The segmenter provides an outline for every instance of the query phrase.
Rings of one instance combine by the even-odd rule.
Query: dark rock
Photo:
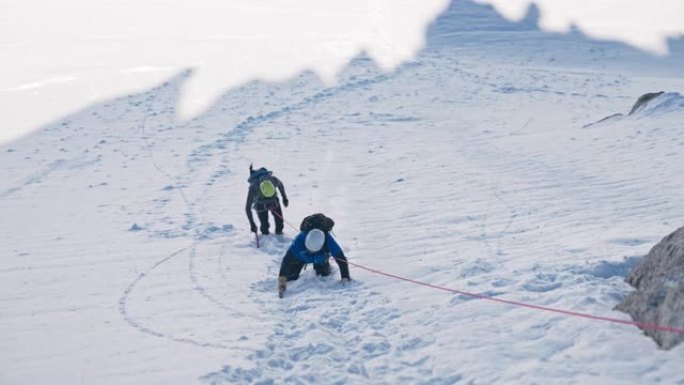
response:
[[[643,94],[643,95],[639,97],[629,113],[629,115],[631,115],[643,108],[652,100],[665,93],[663,91],[659,91],[661,92],[649,93]]]
[[[618,113],[607,116],[595,122],[584,125],[583,128],[586,128],[603,123],[609,122],[618,121],[626,117],[643,116],[662,114],[672,112],[684,108],[684,95],[674,92],[665,93],[663,90],[659,92],[649,93],[641,95],[631,109],[631,111],[626,115]]]
[[[137,224],[138,223],[134,223],[129,229],[129,231],[139,231],[144,229]]]
[[[645,324],[653,324],[680,329],[684,329],[684,227],[681,227],[663,239],[649,251],[647,255],[629,274],[626,278],[626,282],[636,288],[623,302],[616,306],[616,309],[630,314],[633,320]],[[650,329],[644,329],[644,333],[653,338],[662,349],[669,349],[684,341],[684,334],[669,331]]]

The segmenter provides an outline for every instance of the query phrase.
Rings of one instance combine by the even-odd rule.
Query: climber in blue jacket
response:
[[[317,228],[313,228],[299,233],[292,242],[285,255],[281,263],[278,282],[278,289],[281,294],[286,290],[287,281],[297,280],[305,264],[312,264],[317,275],[322,276],[326,276],[330,275],[330,267],[329,258],[332,257],[338,265],[343,283],[349,282],[350,278],[347,260],[341,248],[335,240],[329,233]]]

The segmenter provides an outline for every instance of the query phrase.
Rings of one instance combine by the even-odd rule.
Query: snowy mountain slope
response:
[[[308,72],[286,83],[252,82],[226,93],[213,107],[192,121],[177,121],[174,110],[186,72],[151,90],[91,106],[0,150],[3,177],[0,191],[2,248],[0,315],[2,383],[148,383],[483,384],[498,383],[605,384],[682,383],[682,347],[662,352],[635,327],[573,318],[448,294],[351,267],[353,285],[341,286],[333,279],[316,279],[309,268],[280,301],[274,291],[281,256],[296,231],[289,226],[283,239],[266,237],[257,250],[243,214],[248,163],[271,168],[285,183],[291,203],[284,215],[294,228],[305,215],[322,210],[336,220],[335,234],[353,263],[433,284],[515,301],[623,319],[629,316],[610,310],[630,289],[622,277],[662,236],[682,224],[683,110],[677,107],[582,128],[614,112],[628,112],[637,97],[646,92],[684,89],[678,53],[663,61],[634,52],[618,65],[606,65],[628,48],[572,37],[578,49],[568,52],[562,37],[536,32],[530,19],[520,26],[494,20],[486,35],[447,35],[456,20],[449,12],[431,28],[429,49],[394,73],[384,74],[363,56],[352,62],[335,86],[326,86]],[[470,23],[493,17],[486,7],[456,2],[451,8],[468,7]],[[581,55],[597,45],[606,54],[587,61]],[[511,40],[511,32],[531,31],[527,40]]]
[[[476,4],[469,1],[452,1],[446,11],[428,28],[427,35],[428,41],[427,50],[441,50],[447,47],[463,56],[472,56],[498,63],[515,63],[518,67],[527,65],[561,67],[567,70],[580,68],[585,71],[608,71],[621,74],[659,76],[681,78],[684,74],[681,64],[684,59],[684,38],[673,39],[669,42],[670,54],[664,57],[655,57],[618,42],[588,40],[581,32],[574,29],[568,34],[543,32],[538,29],[539,10],[532,3],[524,19],[517,23],[509,23],[490,6]]]

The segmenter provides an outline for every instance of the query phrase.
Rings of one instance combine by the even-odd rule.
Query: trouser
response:
[[[269,234],[269,229],[270,225],[269,220],[269,211],[273,214],[275,225],[275,230],[276,234],[282,234],[284,226],[283,215],[281,207],[278,201],[273,202],[265,204],[257,204],[255,208],[260,222],[260,229],[262,234]]]
[[[288,251],[282,261],[281,264],[279,276],[285,276],[288,281],[297,280],[305,264],[299,260],[289,251]],[[317,276],[326,276],[330,275],[331,269],[330,265],[328,261],[323,264],[318,265],[313,263],[313,267]]]

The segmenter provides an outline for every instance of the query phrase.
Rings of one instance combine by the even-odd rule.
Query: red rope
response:
[[[624,324],[637,326],[643,329],[651,329],[684,334],[684,329],[678,328],[638,322],[608,317],[599,316],[583,313],[554,308],[501,299],[480,294],[467,292],[427,283],[411,279],[369,268],[352,262],[346,261],[347,263],[364,270],[374,273],[435,289],[500,303],[552,312],[558,313],[571,316],[579,317],[596,320],[600,320]]]
[[[480,294],[467,292],[436,285],[388,273],[351,262],[334,258],[340,262],[347,263],[358,268],[377,274],[423,286],[430,288],[490,301],[511,305],[562,314],[570,316],[579,317],[588,319],[605,321],[635,326],[645,329],[649,329],[684,334],[684,329],[672,327],[626,320],[583,313],[560,309],[501,299]],[[274,214],[284,220],[284,218],[276,213],[275,210],[271,209]],[[299,230],[287,222],[284,222],[297,231]]]
[[[289,226],[296,231],[299,231],[296,227],[283,218],[273,207],[269,207],[269,209],[273,214],[275,216],[279,217],[285,223]]]

